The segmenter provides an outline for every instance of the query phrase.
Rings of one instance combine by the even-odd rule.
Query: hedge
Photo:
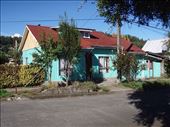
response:
[[[16,87],[33,86],[39,85],[44,81],[45,77],[45,73],[43,69],[40,68],[42,67],[30,65],[22,65],[18,66],[10,65],[0,65],[0,88],[9,88]]]
[[[23,85],[29,85],[27,86],[38,85],[40,84],[44,81],[45,77],[45,73],[43,69],[38,66],[24,65],[26,66],[22,66],[20,67],[19,76],[19,83]]]
[[[0,65],[0,88],[2,88],[15,87],[16,84],[18,84],[18,70],[19,66],[9,65]]]

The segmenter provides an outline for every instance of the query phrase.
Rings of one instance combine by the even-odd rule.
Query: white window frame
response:
[[[109,73],[109,56],[99,56],[98,60],[99,62],[99,73]],[[102,64],[102,62],[103,62],[103,63]]]

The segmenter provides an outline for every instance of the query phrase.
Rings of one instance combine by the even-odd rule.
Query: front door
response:
[[[85,54],[86,64],[86,80],[91,80],[92,78],[92,53],[88,52]]]

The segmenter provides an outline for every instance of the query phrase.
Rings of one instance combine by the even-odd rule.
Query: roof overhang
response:
[[[29,31],[26,25],[23,35],[23,36],[21,40],[21,41],[18,51],[21,52],[24,46],[25,42],[27,36]]]
[[[90,46],[96,49],[117,49],[117,47],[115,46],[105,46],[95,45]]]
[[[146,52],[146,56],[149,57],[159,60],[161,60],[161,62],[164,58],[164,56],[161,56],[157,54],[149,52]]]

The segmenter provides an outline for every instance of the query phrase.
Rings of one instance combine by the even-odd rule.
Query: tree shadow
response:
[[[154,124],[155,120],[159,120],[162,125],[162,127],[170,127],[170,85],[166,84],[167,83],[163,84],[163,85],[158,82],[145,82],[144,85],[144,89],[140,91],[137,91],[128,95],[128,99],[130,100],[130,104],[133,104],[139,111],[139,112],[134,118],[135,122],[139,123],[138,124],[150,127]]]

